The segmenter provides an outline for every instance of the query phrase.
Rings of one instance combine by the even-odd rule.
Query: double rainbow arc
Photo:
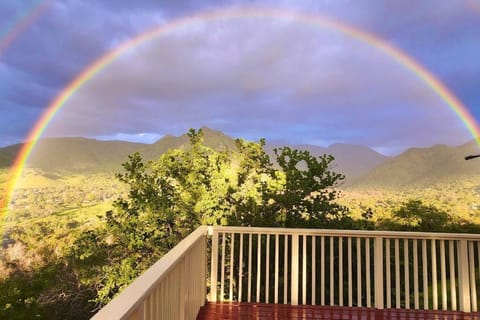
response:
[[[84,69],[51,103],[27,136],[25,144],[19,153],[14,163],[11,176],[7,188],[7,196],[4,204],[0,208],[0,212],[7,210],[16,185],[21,176],[24,167],[38,140],[56,114],[65,104],[72,95],[87,82],[116,59],[129,50],[151,39],[192,23],[222,20],[229,20],[246,18],[285,19],[318,27],[330,29],[344,34],[365,43],[389,56],[411,72],[433,90],[460,119],[476,141],[480,144],[480,128],[468,110],[456,96],[437,78],[428,70],[405,52],[395,47],[378,37],[372,34],[328,17],[280,9],[243,7],[245,8],[226,9],[202,13],[179,19],[149,30],[123,43],[104,55]]]

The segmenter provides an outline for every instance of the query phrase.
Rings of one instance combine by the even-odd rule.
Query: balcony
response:
[[[237,319],[250,318],[269,319],[479,319],[477,292],[480,288],[480,235],[464,234],[298,229],[226,227],[211,227],[201,226],[137,279],[118,296],[96,314],[92,319]]]

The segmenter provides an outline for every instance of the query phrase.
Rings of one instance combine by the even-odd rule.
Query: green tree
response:
[[[432,232],[446,232],[450,230],[453,221],[448,213],[431,205],[425,205],[421,200],[409,200],[396,210],[392,211],[392,218],[380,220],[378,225],[379,229],[413,231]]]
[[[278,221],[277,213],[273,210],[267,208],[273,203],[270,195],[281,190],[284,185],[284,180],[277,170],[274,169],[269,156],[264,150],[265,140],[261,139],[259,143],[249,142],[240,139],[236,139],[236,144],[238,151],[237,157],[232,164],[235,174],[232,185],[229,188],[227,196],[228,204],[232,210],[227,223],[231,225],[248,226],[278,226]]]
[[[281,169],[280,175],[282,175],[285,182],[282,188],[271,195],[273,205],[272,209],[276,211],[279,215],[278,219],[282,227],[332,227],[334,223],[338,222],[345,218],[348,211],[346,207],[342,206],[335,202],[339,195],[339,191],[335,187],[345,178],[342,174],[336,173],[330,170],[331,163],[335,159],[330,155],[324,155],[317,158],[313,156],[307,151],[303,151],[292,149],[288,147],[284,147],[279,149],[275,149],[276,160]]]
[[[128,196],[115,201],[113,210],[107,212],[103,228],[83,234],[78,240],[69,258],[85,282],[96,288],[98,304],[105,304],[134,279],[198,226],[202,224],[217,225],[284,226],[289,227],[318,227],[341,221],[347,210],[335,202],[338,194],[334,186],[345,177],[329,170],[333,157],[327,156],[316,158],[306,151],[301,151],[284,148],[275,151],[280,170],[275,169],[264,149],[265,140],[258,143],[236,140],[237,151],[217,151],[204,145],[202,129],[188,131],[191,147],[167,151],[156,161],[144,163],[139,153],[132,154],[124,165],[124,172],[116,175],[118,179],[129,186]]]

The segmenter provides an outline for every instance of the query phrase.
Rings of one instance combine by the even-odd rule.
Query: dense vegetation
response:
[[[479,232],[473,220],[451,215],[447,209],[404,196],[392,201],[388,199],[368,197],[355,203],[341,196],[338,186],[346,177],[331,170],[332,156],[313,157],[309,152],[285,147],[274,150],[274,160],[265,152],[263,139],[257,143],[238,140],[232,150],[217,150],[204,144],[202,131],[190,130],[190,148],[168,150],[157,160],[145,162],[139,153],[131,154],[123,165],[124,172],[117,174],[118,183],[105,179],[91,180],[87,183],[71,183],[77,187],[38,186],[37,192],[23,194],[16,204],[23,220],[29,223],[18,224],[14,219],[7,223],[8,231],[0,258],[0,318],[16,319],[35,318],[81,319],[90,317],[92,313],[107,302],[160,257],[200,224],[256,226],[381,229],[429,231]],[[30,207],[21,203],[44,204],[41,208],[36,205]],[[386,207],[377,206],[380,200]],[[54,201],[46,200],[56,196]]]

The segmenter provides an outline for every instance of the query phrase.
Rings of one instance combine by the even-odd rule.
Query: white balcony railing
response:
[[[130,320],[153,319],[195,319],[201,306],[205,303],[206,292],[207,244],[206,240],[207,234],[207,227],[200,227],[187,237],[138,278],[119,295],[95,315],[92,319],[101,320],[126,319]]]
[[[324,305],[411,309],[477,311],[477,292],[480,288],[480,235],[461,234],[396,232],[260,228],[214,227],[209,230],[212,236],[211,283],[217,283],[217,290],[210,290],[209,301],[230,301],[270,303]]]
[[[324,305],[434,310],[456,310],[476,313],[478,304],[477,292],[480,288],[480,235],[464,234],[298,229],[226,227],[200,227],[142,275],[92,319],[195,319],[199,310],[207,298],[210,302],[229,301],[267,303]],[[207,297],[207,265],[210,262],[210,291]]]

